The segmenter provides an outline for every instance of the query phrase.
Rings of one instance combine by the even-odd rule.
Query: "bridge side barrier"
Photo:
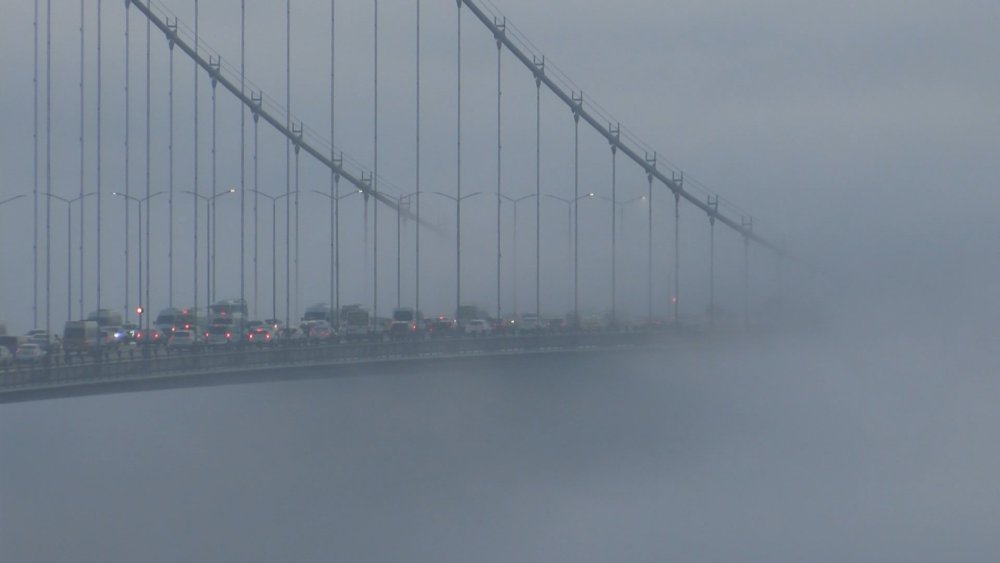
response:
[[[537,352],[548,350],[568,350],[600,347],[604,348],[647,344],[664,337],[662,332],[610,332],[576,332],[452,338],[416,339],[393,341],[360,341],[315,344],[275,345],[260,348],[247,346],[238,348],[215,350],[210,348],[194,353],[151,354],[147,357],[138,354],[118,360],[116,356],[104,361],[69,362],[0,368],[0,390],[42,386],[60,386],[119,380],[216,372],[222,370],[241,370],[312,364],[358,363],[367,361]]]

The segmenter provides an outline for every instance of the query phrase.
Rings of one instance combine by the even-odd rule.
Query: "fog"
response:
[[[7,405],[1,410],[0,543],[8,560],[135,560],[576,561],[721,560],[782,561],[985,560],[997,551],[997,490],[992,484],[1000,462],[995,441],[998,355],[962,334],[946,339],[918,328],[888,330],[862,322],[856,330],[827,330],[795,335],[764,334],[690,341],[655,352],[522,360],[477,368],[338,378],[93,397]]]
[[[996,148],[998,141],[995,6],[979,2],[851,2],[822,6],[787,2],[717,3],[631,1],[615,3],[496,2],[499,9],[588,95],[659,154],[662,169],[684,170],[687,188],[721,194],[727,213],[753,215],[755,231],[784,246],[792,257],[779,265],[767,251],[751,246],[751,328],[668,341],[663,350],[517,360],[459,368],[102,396],[2,405],[0,420],[0,559],[16,561],[86,560],[607,561],[974,561],[995,559],[1000,516],[998,424],[1000,275]],[[424,189],[454,192],[454,4],[426,8]],[[31,190],[31,7],[21,2],[3,25],[1,68],[9,94],[0,141],[0,199]],[[490,192],[495,181],[495,44],[464,11],[465,71],[464,190]],[[412,192],[412,72],[408,15],[385,8],[386,42],[381,170],[396,193]],[[31,328],[31,202],[27,198],[0,207],[2,250],[0,317],[14,333]],[[504,55],[504,190],[514,196],[534,190],[534,88],[529,76]],[[53,16],[67,32],[55,38],[56,87],[56,181],[78,187],[75,11]],[[366,166],[372,160],[369,51],[344,48],[337,146]],[[490,310],[495,304],[495,204],[473,199],[463,209],[463,294]],[[122,6],[107,4],[105,189],[123,180],[121,145]],[[708,223],[689,206],[681,206],[681,314],[694,323],[706,308]],[[610,216],[581,204],[582,300],[593,310],[607,309]],[[566,208],[549,200],[543,210],[543,309],[561,315],[569,307]],[[328,299],[327,201],[319,196],[305,201],[300,307]],[[572,121],[568,110],[543,95],[543,193],[572,194]],[[255,34],[247,74],[273,97],[283,97],[283,38],[264,23],[284,20],[277,6],[257,6],[247,28]],[[630,316],[645,309],[644,215],[628,209],[620,245],[619,306]],[[321,132],[328,126],[326,54],[303,43],[296,73],[297,115]],[[454,238],[439,234],[425,240],[425,313],[445,312],[452,306]],[[742,239],[717,225],[717,294],[725,312],[742,311]],[[361,200],[345,202],[344,302],[369,302],[359,240]],[[656,315],[666,315],[672,288],[672,205],[657,206]],[[608,144],[589,131],[581,135],[581,189],[611,195]],[[201,7],[210,43],[230,61],[238,61],[238,30],[224,6]],[[105,299],[123,309],[122,224],[107,223]],[[55,207],[52,322],[65,318],[64,207]],[[260,186],[269,193],[285,192],[283,143],[268,131]],[[522,312],[534,305],[533,235],[522,234],[517,282]],[[344,45],[369,45],[370,5],[344,1],[336,5],[358,24],[344,27]],[[270,209],[261,202],[262,257],[259,311],[270,314]],[[190,63],[178,71],[178,139],[191,139]],[[133,13],[134,120],[140,119],[144,27]],[[307,5],[297,15],[302,35],[322,37],[329,6]],[[234,237],[227,236],[219,282],[230,294],[240,279]],[[646,178],[619,157],[619,198],[642,194]],[[380,227],[381,272],[394,275],[394,216]],[[177,198],[177,247],[191,252],[191,205]],[[239,178],[238,143],[223,147],[220,186]],[[424,209],[433,224],[454,230],[453,207],[442,199]],[[328,173],[303,160],[303,189],[328,189]],[[187,261],[177,265],[175,300],[190,301],[192,271]],[[188,140],[176,159],[178,189],[192,177]],[[153,264],[153,308],[164,302],[163,262]],[[502,306],[512,311],[516,284],[506,261]],[[145,191],[141,142],[133,148],[133,180]],[[164,81],[157,75],[155,126],[163,131]],[[87,267],[85,310],[95,307],[94,269]],[[402,302],[412,299],[412,264],[404,263]],[[222,127],[238,131],[240,114],[229,104]],[[379,298],[395,304],[395,279],[385,280]],[[240,214],[220,205],[220,220],[234,226]],[[512,254],[510,223],[504,223],[504,261]],[[189,24],[191,5],[168,5]],[[87,160],[87,189],[94,189],[93,164]],[[520,220],[534,228],[533,203]],[[152,252],[166,254],[160,236]]]

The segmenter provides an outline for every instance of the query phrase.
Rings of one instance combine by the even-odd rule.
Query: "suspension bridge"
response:
[[[206,310],[221,299],[242,303],[243,315],[289,330],[301,321],[306,305],[324,300],[336,347],[347,307],[366,310],[372,339],[384,341],[397,310],[412,309],[415,332],[418,318],[455,320],[458,334],[468,319],[485,319],[493,332],[520,326],[533,340],[463,347],[461,353],[595,347],[595,334],[623,346],[622,335],[662,328],[747,324],[776,290],[777,279],[751,284],[751,252],[780,265],[785,251],[756,228],[751,214],[683,173],[583,91],[489,0],[379,5],[378,1],[291,2],[250,10],[242,0],[223,3],[80,0],[78,15],[36,0],[34,7],[33,185],[29,191],[7,184],[0,195],[0,214],[32,215],[30,221],[4,220],[5,229],[31,234],[31,265],[5,293],[3,316],[11,326],[61,334],[64,322],[85,318],[89,311],[120,311],[121,323],[140,333],[170,335],[156,324],[156,310]],[[46,360],[45,369],[63,369],[52,380],[77,381],[91,373],[123,377],[107,355],[72,367]],[[328,359],[394,357],[404,353],[397,347],[320,354]],[[53,56],[53,39],[73,49],[79,57]],[[717,256],[716,227],[729,245]],[[182,369],[220,368],[203,359]],[[443,350],[413,349],[412,354],[442,354]],[[725,295],[716,290],[721,268]]]

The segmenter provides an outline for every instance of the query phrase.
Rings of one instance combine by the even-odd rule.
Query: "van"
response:
[[[79,321],[67,321],[65,324],[63,338],[63,348],[67,354],[75,354],[82,355],[90,353],[96,353],[99,346],[99,327],[97,322],[92,320],[83,320]]]

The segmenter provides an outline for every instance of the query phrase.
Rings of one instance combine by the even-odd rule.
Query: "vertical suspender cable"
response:
[[[536,77],[536,272],[535,313],[541,320],[540,297],[540,293],[541,271],[540,266],[541,262],[540,257],[540,213],[541,209],[540,172],[541,153],[540,148],[540,90],[541,80]]]
[[[194,300],[194,309],[197,317],[198,301],[198,257],[199,201],[198,164],[198,141],[199,137],[198,122],[199,109],[198,104],[198,85],[199,71],[198,64],[194,63],[194,103],[193,107],[194,119],[193,162],[193,185],[195,194],[194,209],[194,235],[193,258]],[[194,46],[195,54],[198,55],[199,36],[198,27],[199,22],[198,5],[198,0],[194,0],[195,20],[195,29]]]
[[[675,324],[679,323],[679,314],[680,292],[679,283],[680,279],[679,272],[679,214],[680,192],[675,190],[674,194],[675,202],[675,216],[674,251],[674,295],[672,296],[674,319]]]
[[[299,278],[299,236],[300,232],[299,225],[299,200],[300,178],[300,145],[297,141],[294,145],[294,180],[295,188],[293,191],[295,217],[294,250],[294,274],[295,284],[293,296],[293,311],[299,312]],[[301,139],[301,123],[297,138]]]
[[[286,220],[285,225],[286,229],[286,241],[285,260],[286,264],[285,281],[285,328],[290,328],[291,313],[290,308],[290,267],[291,249],[290,245],[291,203],[291,166],[290,139],[286,137]],[[291,77],[290,64],[290,0],[286,0],[286,128],[291,129],[291,109],[290,86]]]
[[[151,283],[150,270],[151,255],[150,250],[150,240],[151,174],[151,110],[150,106],[151,96],[151,20],[146,17],[146,121],[146,164],[146,197],[145,254],[146,258],[145,269],[145,298],[142,302],[144,313],[146,334],[148,334],[150,321],[150,287]]]
[[[334,309],[331,321],[335,321],[334,331],[338,331],[340,327],[338,254],[337,246],[339,233],[339,223],[337,219],[339,203],[339,191],[337,187],[337,174],[331,170],[331,223],[330,227],[332,231],[331,242],[331,259],[330,286],[331,290],[330,303]],[[336,19],[335,0],[331,0],[331,42],[330,46],[331,52],[330,81],[330,130],[331,160],[335,159],[335,43],[335,23]]]
[[[416,204],[416,237],[415,292],[415,309],[420,312],[420,233],[421,229],[420,210],[421,189],[420,182],[420,70],[420,0],[417,0],[416,5],[416,127],[416,162],[415,166]]]
[[[47,0],[46,29],[46,192],[52,194],[51,173],[51,0]],[[46,332],[50,334],[50,323],[51,319],[50,308],[51,268],[51,197],[46,197],[46,301],[45,305],[46,313]]]
[[[101,112],[102,108],[102,71],[101,34],[102,26],[101,22],[102,16],[102,0],[97,0],[97,63],[96,67],[97,75],[96,102],[96,184],[97,201],[96,224],[96,244],[97,248],[96,259],[96,309],[100,309],[102,305],[101,293],[102,267],[102,231],[101,227],[102,205],[102,178],[101,174],[102,144]]]
[[[217,178],[217,81],[214,73],[211,77],[211,185],[211,194],[209,199],[211,212],[210,222],[211,226],[210,234],[211,242],[210,260],[208,264],[209,280],[208,299],[207,303],[209,307],[217,300],[216,287],[216,256],[217,250],[216,246],[217,238],[216,196],[218,195]],[[216,66],[213,70],[219,69]]]
[[[240,228],[240,299],[244,307],[246,302],[245,265],[245,234],[246,222],[245,203],[246,185],[245,162],[246,110],[243,104],[239,104],[241,116],[240,123]],[[241,41],[240,50],[241,54],[240,89],[241,95],[245,94],[245,0],[241,0]]]
[[[498,322],[502,319],[501,312],[501,200],[502,156],[502,141],[501,126],[502,110],[501,99],[502,61],[501,57],[502,51],[502,42],[497,38],[497,154],[497,236],[496,305],[496,317]]]
[[[125,97],[124,110],[125,114],[124,155],[124,192],[127,196],[131,196],[130,189],[130,64],[130,54],[129,50],[130,42],[130,10],[131,3],[126,3],[125,21]],[[129,320],[130,291],[129,274],[130,276],[129,251],[131,239],[129,213],[130,200],[126,197],[122,199],[124,207],[125,228],[124,245],[125,259],[124,282],[125,286],[124,297],[124,319]]]
[[[32,311],[33,315],[33,328],[37,328],[38,324],[38,226],[38,201],[39,169],[39,153],[38,142],[39,128],[38,124],[39,104],[38,86],[39,30],[39,1],[35,0],[34,7],[34,77],[33,81],[34,91],[34,138],[33,142],[34,162],[33,207],[33,297]]]
[[[711,210],[709,217],[710,227],[710,253],[709,276],[709,314],[711,327],[714,327],[715,321],[715,252],[715,210],[714,206],[717,202],[713,205],[710,195],[709,198],[709,206]]]
[[[378,114],[379,110],[378,101],[378,0],[374,0],[374,7],[374,106],[374,152],[372,182],[373,193],[378,194]],[[379,207],[377,197],[373,204],[373,319],[378,323],[378,211]]]
[[[174,41],[171,35],[168,44],[169,53],[168,72],[168,103],[169,107],[168,130],[168,230],[168,307],[173,307],[173,284],[174,280],[173,267],[174,261],[173,250],[174,238],[173,233],[174,159],[174,70]]]
[[[616,225],[617,209],[616,184],[617,180],[616,164],[617,160],[617,149],[616,145],[611,145],[612,159],[612,196],[611,200],[612,236],[611,297],[611,319],[612,327],[617,327],[617,289],[616,285],[617,277],[617,259],[616,255],[617,241]]]
[[[578,279],[579,273],[578,216],[579,203],[580,199],[579,192],[579,121],[580,117],[578,109],[574,109],[573,115],[574,121],[574,200],[573,204],[574,226],[573,256],[574,270],[573,307],[573,329],[579,329],[579,288]]]
[[[253,211],[254,219],[254,233],[253,237],[254,255],[253,263],[254,273],[254,316],[259,318],[259,293],[258,289],[259,281],[259,235],[258,231],[259,223],[258,198],[259,182],[258,184],[259,172],[259,115],[255,110],[253,113],[253,126],[254,146],[253,153],[254,175],[253,185],[254,185]],[[272,271],[274,266],[272,263]]]
[[[463,3],[459,0],[457,15],[457,144],[457,169],[456,176],[457,186],[456,209],[456,304],[455,314],[457,320],[461,301],[461,173],[461,48],[461,8]]]
[[[647,213],[648,213],[647,222],[647,319],[651,324],[653,317],[652,279],[653,273],[652,267],[653,261],[653,196],[652,186],[653,178],[652,173],[647,173],[648,187],[647,198],[648,204]]]
[[[80,206],[79,259],[80,263],[79,278],[79,310],[82,319],[84,307],[84,266],[85,262],[84,255],[84,203],[83,199],[85,190],[85,111],[84,88],[85,45],[84,41],[85,1],[81,0],[80,5],[80,73],[79,93],[80,103],[80,188],[79,192]],[[69,313],[67,321],[72,320],[72,309],[71,304],[68,308]]]

